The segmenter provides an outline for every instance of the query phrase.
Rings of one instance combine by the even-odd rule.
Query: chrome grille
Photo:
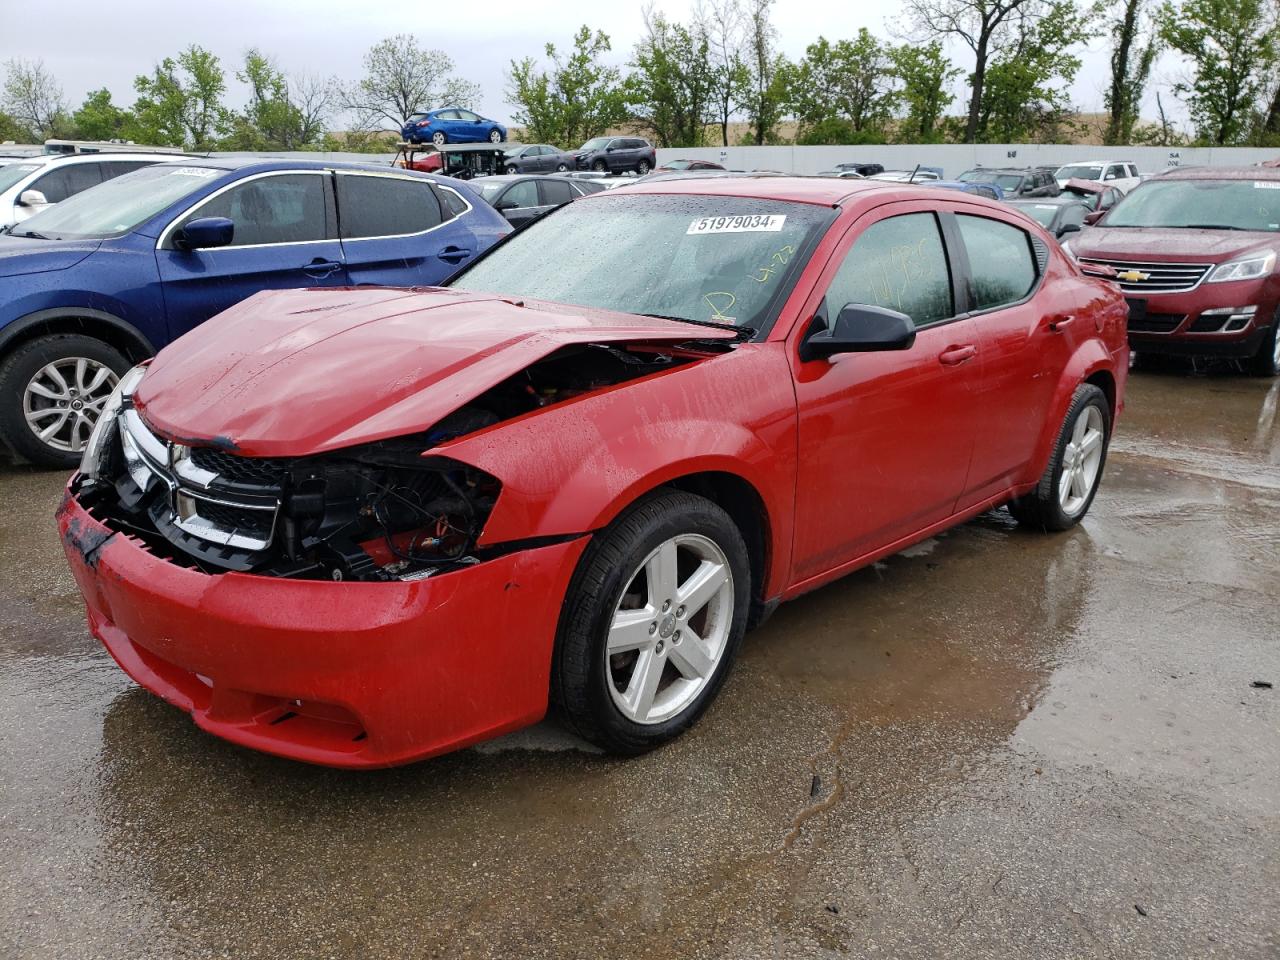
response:
[[[278,479],[273,484],[257,483],[263,489],[248,494],[227,487],[227,483],[246,483],[238,477],[224,481],[215,461],[196,456],[194,448],[168,442],[153,434],[133,409],[126,409],[120,417],[121,447],[129,477],[143,493],[162,490],[163,500],[150,508],[157,523],[162,519],[187,535],[212,543],[250,551],[265,550],[271,543],[279,510],[279,498],[284,477],[284,466],[270,474]],[[154,514],[158,508],[164,517]]]
[[[1145,275],[1141,277],[1117,278],[1117,282],[1124,293],[1153,294],[1183,292],[1196,288],[1215,264],[1158,263],[1114,260],[1081,256],[1080,263],[1101,264],[1114,268],[1119,273],[1131,273]]]

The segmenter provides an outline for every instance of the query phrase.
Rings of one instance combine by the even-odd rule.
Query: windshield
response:
[[[808,245],[835,215],[830,208],[818,205],[733,197],[597,194],[590,199],[568,205],[512,237],[449,284],[460,289],[553,301],[625,312],[732,324],[759,330],[769,323],[771,310],[789,290]]]
[[[36,214],[19,224],[12,232],[16,237],[34,234],[50,239],[101,239],[129,232],[173,203],[208,185],[213,178],[225,175],[226,171],[214,168],[185,166],[168,163],[159,163],[113,179],[69,198]]]
[[[583,144],[580,149],[583,151],[589,151],[603,149],[607,144],[611,142],[612,138],[606,137],[592,139]]]
[[[40,165],[34,164],[15,164],[0,165],[0,193],[9,188],[30,174],[41,169]]]
[[[1054,175],[1057,180],[1078,179],[1100,181],[1103,175],[1103,171],[1101,165],[1067,165],[1059,168]]]
[[[1046,204],[1015,204],[1019,209],[1033,218],[1043,226],[1049,227],[1052,223],[1058,209],[1058,205]]]
[[[1140,185],[1111,210],[1103,224],[1108,227],[1212,228],[1273,232],[1280,232],[1280,180],[1156,180]]]

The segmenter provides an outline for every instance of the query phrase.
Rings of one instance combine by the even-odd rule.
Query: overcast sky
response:
[[[219,55],[228,73],[230,103],[241,104],[245,93],[232,75],[244,51],[254,45],[273,55],[286,72],[307,72],[353,79],[360,75],[362,54],[377,40],[398,32],[414,33],[425,46],[445,50],[455,61],[460,75],[482,85],[481,113],[505,121],[511,114],[504,95],[504,75],[510,60],[528,55],[540,56],[547,40],[566,47],[574,31],[584,22],[611,35],[616,63],[625,63],[642,30],[640,4],[580,3],[534,9],[538,5],[500,0],[469,4],[424,0],[220,0],[208,5],[147,0],[60,0],[36,5],[26,0],[0,0],[0,59],[40,59],[59,78],[69,103],[77,106],[89,91],[106,85],[120,104],[133,103],[133,77],[150,70],[157,60],[196,42]],[[837,4],[815,0],[778,0],[774,16],[781,51],[795,59],[819,33],[833,39],[851,36],[863,25],[884,38],[897,3]],[[1083,55],[1084,65],[1071,92],[1073,102],[1086,111],[1101,111],[1107,75],[1106,30]],[[672,18],[686,19],[693,0],[660,0],[654,5]],[[1154,79],[1167,89],[1177,64],[1167,59],[1157,65]],[[1149,90],[1143,117],[1155,116],[1153,91]],[[962,110],[965,92],[957,88],[952,113]],[[952,49],[957,65],[968,66],[964,50]],[[1172,94],[1164,93],[1166,111],[1173,106]]]

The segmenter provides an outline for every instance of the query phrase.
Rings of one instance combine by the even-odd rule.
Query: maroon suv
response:
[[[1100,263],[1113,267],[1130,306],[1129,333],[1131,348],[1139,353],[1221,356],[1244,359],[1259,375],[1274,376],[1280,373],[1280,312],[1280,274],[1276,268],[1280,249],[1280,168],[1240,167],[1177,169],[1142,183],[1094,225],[1069,241],[1068,250],[1081,264]]]

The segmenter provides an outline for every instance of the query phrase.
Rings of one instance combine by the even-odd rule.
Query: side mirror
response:
[[[907,315],[890,309],[862,304],[847,304],[840,312],[833,326],[823,329],[817,324],[812,325],[802,341],[799,350],[800,359],[805,362],[830,357],[840,353],[867,352],[909,349],[914,343],[916,331],[913,321]]]
[[[227,246],[232,242],[234,234],[234,223],[231,219],[220,217],[206,217],[191,220],[174,234],[173,242],[178,249],[186,251]]]
[[[1057,232],[1057,238],[1060,239],[1069,234],[1081,232],[1082,228],[1081,224],[1071,223],[1062,226]]]
[[[47,206],[49,202],[43,192],[33,189],[29,189],[22,192],[19,196],[17,203],[20,206],[28,207],[35,206]]]
[[[1103,218],[1107,211],[1105,210],[1096,210],[1085,215],[1084,222],[1087,225],[1091,225],[1095,224]]]

